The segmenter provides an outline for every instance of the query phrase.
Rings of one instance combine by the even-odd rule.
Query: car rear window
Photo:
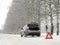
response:
[[[39,25],[37,24],[28,24],[29,29],[32,30],[39,30]]]

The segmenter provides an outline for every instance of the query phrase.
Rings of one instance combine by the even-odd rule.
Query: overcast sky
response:
[[[0,29],[3,29],[4,27],[5,21],[7,17],[7,14],[9,10],[10,5],[11,7],[12,1],[13,0],[0,0]]]

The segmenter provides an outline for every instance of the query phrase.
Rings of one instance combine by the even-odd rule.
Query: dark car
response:
[[[20,33],[21,33],[21,37],[25,36],[25,37],[29,35],[35,36],[33,35],[40,36],[40,31],[38,23],[34,22],[31,23],[26,25],[26,29],[24,30],[23,28]]]

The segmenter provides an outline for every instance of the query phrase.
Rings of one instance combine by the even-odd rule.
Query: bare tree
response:
[[[46,34],[48,31],[48,26],[47,22],[48,24],[47,19],[48,19],[46,15],[46,19],[45,17],[46,21],[46,27],[45,25],[46,29]]]
[[[53,23],[52,12],[51,4],[51,0],[49,0],[49,6],[50,10],[49,15],[51,18],[51,33],[53,36]]]
[[[36,4],[38,5],[37,8],[37,12],[38,18],[38,22],[40,29],[40,36],[41,34],[41,22],[40,17],[41,19],[40,14],[40,0],[37,0],[38,3]]]
[[[35,10],[34,12],[35,8],[34,10],[35,0],[32,0],[32,7],[33,13],[32,18],[33,16],[33,23],[35,20],[35,16],[34,14]]]
[[[57,7],[57,35],[59,35],[59,8],[58,10],[59,6],[59,0],[58,0],[57,5],[56,9]]]
[[[45,1],[45,13],[46,17],[45,15],[46,22],[46,26],[45,24],[46,29],[46,33],[49,31],[47,30],[48,28],[47,24],[48,26],[47,22],[48,24],[47,19],[46,8],[46,0]]]

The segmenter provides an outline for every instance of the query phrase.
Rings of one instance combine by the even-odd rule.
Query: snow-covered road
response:
[[[22,37],[21,39],[20,35],[16,35],[8,34],[0,34],[0,45],[60,45],[60,36],[53,36],[53,39],[45,39],[45,36],[37,37]]]

